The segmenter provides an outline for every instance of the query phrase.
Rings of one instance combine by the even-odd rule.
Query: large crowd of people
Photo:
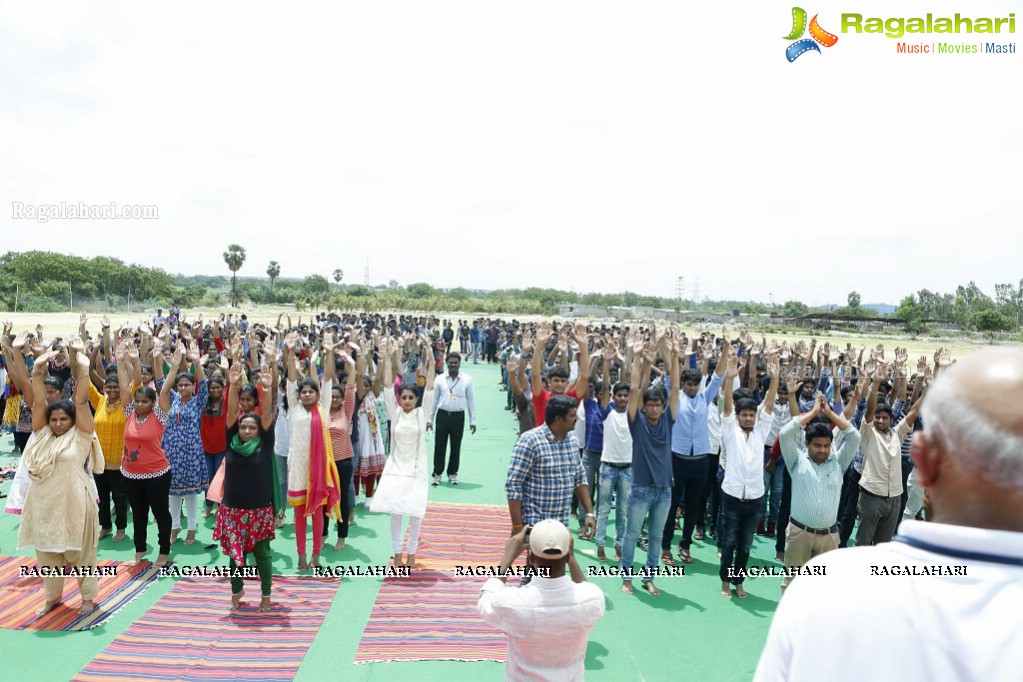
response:
[[[786,574],[780,590],[788,592],[822,555],[854,543],[862,547],[888,543],[905,520],[932,519],[928,493],[935,471],[915,471],[910,455],[913,433],[936,428],[927,407],[930,384],[955,363],[947,349],[911,361],[905,349],[770,340],[725,328],[686,333],[667,321],[628,324],[439,319],[431,316],[331,313],[261,325],[234,313],[188,319],[176,309],[133,326],[83,317],[77,334],[58,339],[39,326],[32,330],[3,329],[4,425],[22,456],[6,508],[22,515],[18,548],[35,550],[40,565],[94,565],[99,538],[127,541],[129,507],[136,562],[147,561],[150,514],[156,523],[156,565],[167,565],[184,528],[184,545],[199,541],[199,514],[217,514],[212,536],[236,568],[251,556],[261,579],[261,609],[271,609],[271,542],[292,508],[299,570],[318,568],[332,519],[338,538],[332,550],[343,553],[361,491],[368,510],[391,515],[393,565],[413,567],[431,484],[457,486],[464,431],[476,431],[475,386],[463,365],[496,364],[520,435],[511,453],[505,485],[514,555],[530,548],[529,530],[548,520],[576,529],[579,541],[594,543],[598,562],[608,562],[609,534],[622,590],[632,595],[634,577],[653,597],[661,593],[654,581],[664,568],[693,563],[693,542],[713,543],[719,556],[720,597],[746,599],[744,583],[754,535],[772,538]],[[560,538],[555,562],[571,582],[585,581]],[[53,608],[60,595],[61,578],[51,578],[40,613]],[[95,577],[82,580],[83,611],[94,607]],[[238,609],[243,594],[241,578],[232,581],[231,609]],[[484,595],[483,613],[493,613],[495,597]],[[435,431],[433,457],[427,452],[427,431]],[[1018,455],[1003,467],[1019,470]],[[647,555],[637,569],[636,548]]]

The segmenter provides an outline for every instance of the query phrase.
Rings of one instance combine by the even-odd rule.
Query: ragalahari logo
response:
[[[838,41],[838,37],[820,27],[816,14],[809,23],[809,33],[811,38],[800,38],[807,29],[807,12],[799,7],[792,7],[792,31],[783,39],[796,41],[787,47],[785,53],[787,59],[790,63],[795,61],[799,56],[810,50],[821,52],[818,44],[827,47],[834,46]]]

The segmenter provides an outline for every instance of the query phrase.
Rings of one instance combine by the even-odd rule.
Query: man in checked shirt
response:
[[[534,525],[545,519],[557,519],[568,527],[570,502],[575,494],[585,510],[585,532],[581,537],[588,539],[595,532],[595,517],[583,467],[579,455],[579,446],[573,431],[576,421],[577,400],[563,395],[555,395],[546,403],[545,424],[521,434],[513,450],[506,482],[506,488],[513,535],[517,534],[525,524]]]

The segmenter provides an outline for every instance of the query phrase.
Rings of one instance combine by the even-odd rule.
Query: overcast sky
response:
[[[271,258],[292,278],[344,268],[346,282],[362,282],[368,260],[370,283],[427,281],[441,287],[493,288],[534,286],[675,296],[676,277],[685,276],[685,297],[701,297],[836,303],[857,289],[865,303],[889,302],[919,288],[946,291],[972,279],[993,297],[995,284],[1023,278],[1023,126],[1019,103],[1023,64],[1018,34],[995,37],[1019,45],[1010,55],[897,55],[895,39],[839,32],[841,11],[884,17],[956,12],[995,17],[1020,9],[1017,2],[876,1],[800,4],[840,39],[836,46],[786,62],[791,2],[420,2],[404,3],[55,3],[3,3],[0,19],[0,251],[45,248],[87,256],[103,254],[188,274],[227,274],[221,252],[234,241],[249,251],[241,276],[262,276]],[[60,201],[157,205],[159,221],[13,221],[12,202],[49,205]],[[980,42],[975,36],[949,36],[952,41]]]

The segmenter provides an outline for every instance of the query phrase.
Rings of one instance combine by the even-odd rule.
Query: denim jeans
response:
[[[648,513],[650,517],[648,527],[649,532],[647,558],[645,569],[652,570],[658,566],[660,555],[661,536],[671,503],[671,487],[638,486],[632,487],[628,498],[627,527],[623,543],[622,559],[620,569],[624,573],[633,570],[635,548]],[[643,575],[641,579],[645,582],[654,580],[652,575]],[[623,575],[623,581],[632,580],[627,575]],[[618,504],[619,509],[622,503],[621,499]]]
[[[205,453],[206,471],[207,471],[208,479],[207,484],[211,483],[213,479],[220,467],[226,455],[226,449],[224,452],[212,454],[210,453]],[[211,509],[214,503],[207,499],[205,505],[207,509]]]
[[[753,499],[743,500],[722,492],[722,554],[720,564],[719,576],[722,583],[729,582],[736,585],[743,583],[744,577],[736,575],[730,576],[729,569],[745,570],[752,544],[754,534],[763,502],[763,496]]]
[[[612,496],[616,497],[618,501],[616,509],[614,546],[621,547],[624,540],[625,529],[627,521],[627,503],[632,485],[632,471],[631,466],[623,468],[615,467],[601,463],[599,471],[599,502],[597,514],[595,543],[599,547],[605,547],[607,526]]]
[[[581,456],[590,498],[591,506],[595,512],[598,497],[597,494],[597,476],[601,466],[600,459],[601,453],[583,450]],[[573,512],[578,512],[579,529],[585,527],[585,519],[584,508],[575,497],[573,499],[571,507]]]
[[[760,514],[761,519],[773,524],[777,524],[782,499],[785,468],[784,460],[779,457],[774,473],[770,475],[765,469],[764,474],[765,495]],[[765,466],[769,460],[769,448],[765,446]],[[768,504],[768,496],[770,499]]]

